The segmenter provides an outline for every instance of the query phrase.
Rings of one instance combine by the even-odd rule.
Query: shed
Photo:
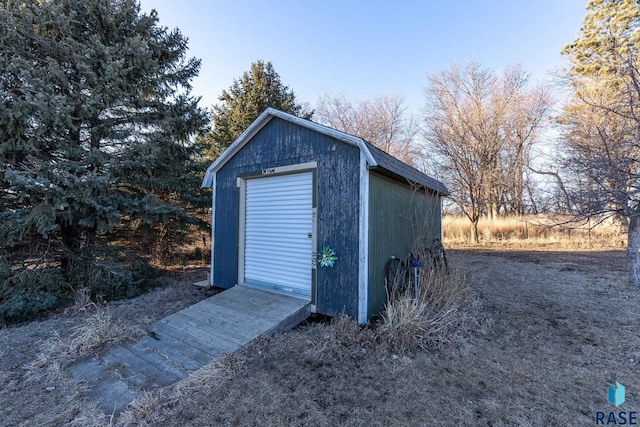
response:
[[[210,285],[225,288],[240,285],[257,286],[309,299],[312,312],[332,316],[346,314],[364,324],[383,310],[386,299],[384,283],[384,265],[390,256],[406,257],[418,236],[426,242],[441,236],[441,196],[449,194],[443,184],[382,151],[360,138],[268,107],[207,169],[202,186],[212,188],[212,240]],[[317,262],[319,252],[326,248],[333,250],[337,258],[332,266]]]

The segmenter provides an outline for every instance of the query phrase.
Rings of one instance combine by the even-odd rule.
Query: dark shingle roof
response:
[[[438,193],[445,195],[449,194],[448,190],[442,182],[432,178],[383,151],[366,141],[364,142],[378,165],[372,170],[380,169],[397,179],[403,179],[421,185],[426,188],[433,190]]]

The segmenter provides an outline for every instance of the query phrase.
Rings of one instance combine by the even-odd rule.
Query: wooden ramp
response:
[[[95,401],[106,413],[120,413],[142,390],[147,391],[170,385],[186,377],[192,372],[209,363],[217,356],[242,348],[261,336],[270,335],[291,329],[310,315],[310,301],[244,285],[234,287],[149,325],[148,333],[136,342],[113,347],[101,355],[80,361],[68,369],[75,379],[86,382],[88,397]]]

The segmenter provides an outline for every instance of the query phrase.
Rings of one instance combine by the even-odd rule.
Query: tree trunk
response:
[[[629,284],[635,286],[640,286],[640,256],[639,252],[640,244],[640,217],[634,216],[629,219],[627,253],[629,273]]]
[[[470,243],[473,244],[477,244],[478,242],[478,219],[475,219],[477,220],[471,222],[470,231]]]
[[[491,203],[491,219],[495,221],[496,220],[498,219],[499,211],[499,206],[498,202],[495,201]]]
[[[531,208],[533,214],[538,214],[538,208],[534,197],[533,192],[530,185],[528,184],[527,183],[526,187],[532,207]]]
[[[60,233],[62,244],[62,252],[60,259],[60,267],[64,274],[68,274],[72,268],[74,260],[76,260],[79,255],[81,244],[81,237],[79,232],[75,226],[63,224],[60,228]]]

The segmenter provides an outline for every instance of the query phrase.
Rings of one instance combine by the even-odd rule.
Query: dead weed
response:
[[[143,329],[136,325],[126,325],[120,321],[114,320],[109,307],[96,304],[88,296],[88,291],[82,290],[76,293],[76,302],[71,310],[81,317],[81,321],[73,327],[71,334],[63,338],[54,330],[51,337],[41,343],[40,350],[35,359],[26,365],[26,380],[38,382],[45,380],[50,381],[63,377],[64,369],[73,362],[87,356],[116,343],[132,340],[144,333]]]
[[[214,396],[223,381],[230,379],[241,371],[246,359],[235,353],[231,353],[218,358],[208,365],[204,366],[185,379],[166,389],[161,389],[154,392],[146,392],[129,404],[128,408],[118,418],[117,425],[127,426],[134,425],[142,427],[151,426],[166,425],[167,420],[165,414],[176,408],[186,408],[195,409],[197,405],[197,398],[203,395]]]
[[[426,350],[450,342],[457,332],[463,328],[468,319],[475,302],[469,291],[466,275],[461,269],[451,269],[447,271],[435,269],[429,269],[418,276],[418,296],[414,296],[415,290],[409,286],[398,298],[392,299],[386,304],[386,310],[381,314],[382,321],[376,332],[377,340],[386,344],[394,351],[403,353],[418,349]]]

